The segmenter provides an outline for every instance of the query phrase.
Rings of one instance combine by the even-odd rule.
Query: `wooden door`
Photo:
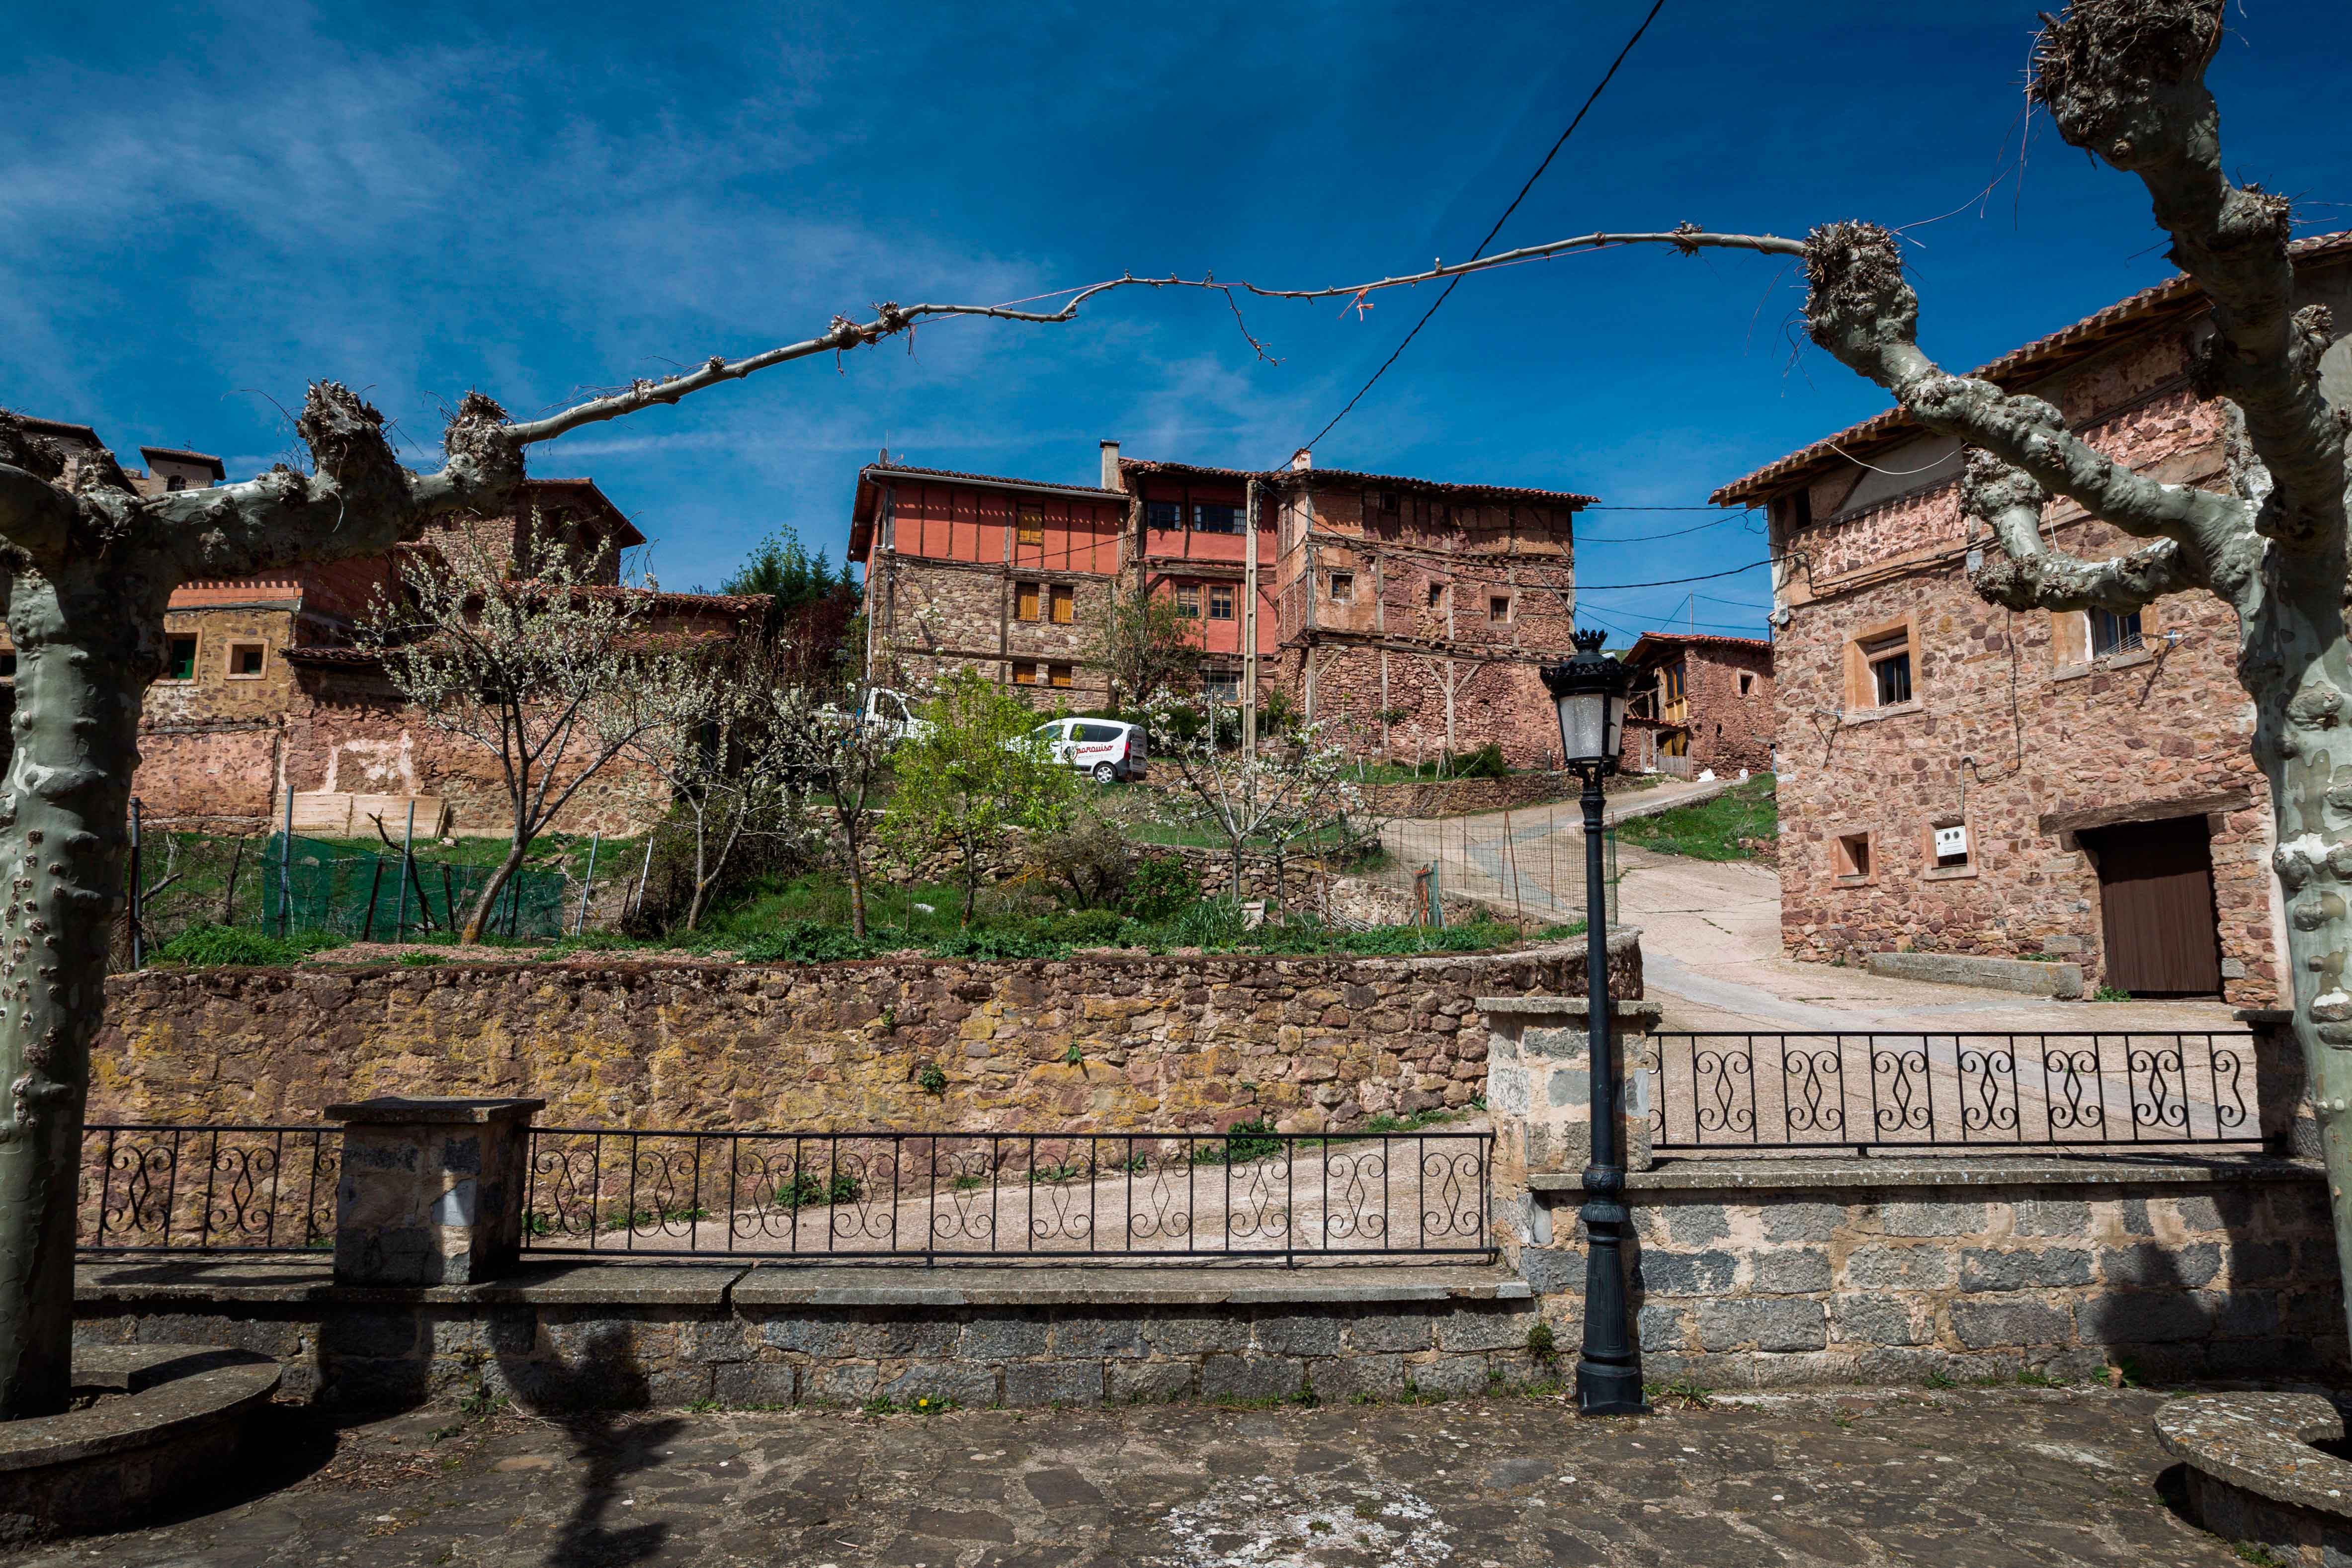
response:
[[[2079,839],[2095,853],[2101,886],[2108,986],[2135,994],[2214,995],[2221,990],[2220,957],[2208,824],[2203,816],[2123,825],[2082,832]]]

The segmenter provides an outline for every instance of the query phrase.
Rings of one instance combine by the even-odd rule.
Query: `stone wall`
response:
[[[398,1093],[545,1096],[547,1124],[707,1128],[1205,1129],[1266,1116],[1288,1132],[1350,1125],[1372,1114],[1467,1104],[1486,1077],[1486,1027],[1474,998],[1580,988],[1583,945],[1572,942],[1496,954],[1393,958],[1079,955],[1066,960],[1000,963],[898,958],[814,967],[590,960],[139,971],[109,978],[109,1023],[93,1053],[92,1119],[267,1122],[313,1120],[329,1102]],[[1612,943],[1612,986],[1640,994],[1638,934],[1622,932]],[[941,1093],[919,1085],[927,1063],[946,1077]]]
[[[2280,1160],[2012,1158],[1665,1162],[1625,1178],[1637,1236],[1631,1267],[1646,1376],[1725,1387],[1824,1383],[1903,1384],[2032,1372],[2076,1379],[2120,1364],[2153,1380],[2339,1372],[2347,1365],[2343,1306],[2323,1176],[2315,1164]],[[1577,1176],[1535,1176],[1536,1198],[1513,1237],[1519,1268],[1564,1331],[1580,1320],[1584,1260],[1575,1241]]]
[[[2286,988],[2275,950],[2267,789],[2249,753],[2252,708],[2235,679],[2236,617],[2210,593],[2168,595],[2142,615],[2144,651],[2093,659],[2083,615],[2011,612],[1984,603],[1965,577],[1969,533],[1934,437],[1873,459],[1898,474],[1925,469],[1941,481],[1893,480],[1854,469],[1821,480],[1809,494],[1813,524],[1776,536],[1776,548],[1808,563],[1782,590],[1790,617],[1776,635],[1783,943],[1799,958],[1858,962],[1872,952],[1902,949],[2017,956],[2045,954],[2082,962],[2092,988],[2105,982],[2098,874],[2076,831],[2112,822],[2201,816],[2210,822],[2225,996],[2239,1006],[2269,1006]],[[2088,441],[2161,479],[2193,485],[2224,486],[2216,410],[2179,382],[2188,350],[2185,329],[2170,329],[2120,348],[2033,390],[2054,402]],[[1911,637],[1912,702],[1873,707],[1853,692],[1855,639],[1905,627]],[[2134,543],[2058,502],[2048,517],[2055,546],[2095,559]],[[1937,867],[1931,829],[1953,823],[1968,827],[1973,852],[1966,867]],[[1837,840],[1868,835],[1868,872],[1841,875]]]
[[[80,1343],[227,1344],[278,1357],[289,1396],[351,1408],[400,1406],[484,1386],[530,1410],[653,1406],[951,1401],[959,1406],[1081,1405],[1192,1397],[1214,1401],[1472,1393],[1546,1375],[1526,1350],[1535,1314],[1525,1286],[1489,1269],[1250,1270],[1053,1270],[528,1265],[508,1279],[482,1285],[402,1291],[340,1287],[316,1264],[156,1264],[85,1267],[77,1294]]]
[[[1577,798],[1582,786],[1574,775],[1562,771],[1515,773],[1502,779],[1462,779],[1368,785],[1362,791],[1369,812],[1378,817],[1424,818],[1512,810]],[[1553,753],[1557,753],[1557,733],[1555,729]]]

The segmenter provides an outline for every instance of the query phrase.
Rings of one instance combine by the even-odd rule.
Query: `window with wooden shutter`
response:
[[[1050,665],[1048,671],[1048,682],[1051,686],[1058,688],[1069,688],[1073,683],[1073,665],[1057,664]]]
[[[1073,585],[1055,585],[1051,588],[1050,598],[1051,620],[1055,624],[1073,624],[1075,618],[1075,591]]]
[[[1015,618],[1027,622],[1040,620],[1040,585],[1033,582],[1023,582],[1016,585]]]
[[[1042,546],[1044,541],[1044,517],[1042,507],[1024,504],[1018,508],[1017,522],[1017,543],[1026,546]]]
[[[1038,666],[1033,662],[1015,662],[1011,665],[1013,684],[1023,685],[1035,685],[1038,682]]]

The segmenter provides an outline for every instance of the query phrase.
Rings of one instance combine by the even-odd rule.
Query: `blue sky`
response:
[[[1126,271],[1200,271],[1291,287],[1360,279],[1468,255],[1647,7],[1646,0],[1519,5],[923,6],[856,5],[171,6],[20,9],[0,130],[0,405],[92,423],[121,453],[149,443],[215,450],[243,477],[289,452],[289,409],[316,376],[361,385],[428,459],[446,404],[478,386],[522,413],[672,365],[801,339],[877,299],[1003,301]],[[2033,5],[1668,2],[1657,23],[1496,243],[1501,247],[1603,227],[1802,229],[1843,215],[1906,225],[1966,209],[1913,232],[1929,351],[1964,368],[2096,308],[2167,271],[2139,188],[2034,129],[2023,170],[1969,205],[2015,149]],[[843,362],[806,361],[537,450],[535,472],[593,476],[657,542],[652,563],[666,584],[713,583],[776,524],[838,552],[856,466],[882,446],[921,465],[1085,481],[1106,435],[1137,456],[1272,466],[1339,408],[1419,313],[1426,296],[1389,295],[1362,320],[1324,305],[1250,304],[1248,324],[1281,361],[1258,363],[1216,297],[1134,291],[1060,327],[946,323]],[[1380,387],[1317,450],[1318,465],[1582,490],[1619,506],[1700,506],[1713,486],[1884,405],[1884,397],[1792,337],[1800,294],[1776,261],[1621,250],[1465,281]],[[2352,25],[2340,3],[2249,4],[2214,73],[2232,171],[2307,200],[2311,231],[2351,225],[2351,165],[2336,77]],[[1671,512],[1590,512],[1579,574],[1589,584],[1686,576],[1761,559],[1761,528]],[[1755,632],[1766,593],[1762,571],[1685,588],[1587,593],[1585,607],[1622,632],[1668,622]]]

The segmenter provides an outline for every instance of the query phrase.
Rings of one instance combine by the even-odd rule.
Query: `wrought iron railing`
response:
[[[1087,1134],[533,1130],[523,1243],[533,1251],[608,1251],[654,1255],[751,1254],[815,1257],[1007,1260],[1017,1258],[1238,1259],[1492,1257],[1488,1200],[1492,1135],[1482,1132],[1308,1135],[1256,1132]]]
[[[2045,1147],[2255,1144],[2261,1139],[2252,1037],[2241,1031],[2128,1031],[2008,1033],[1671,1032],[1654,1037],[1659,1060],[1651,1076],[1653,1146],[1658,1150]]]
[[[298,1252],[330,1249],[333,1245],[341,1128],[316,1125],[92,1124],[84,1127],[78,1242],[89,1252]]]

